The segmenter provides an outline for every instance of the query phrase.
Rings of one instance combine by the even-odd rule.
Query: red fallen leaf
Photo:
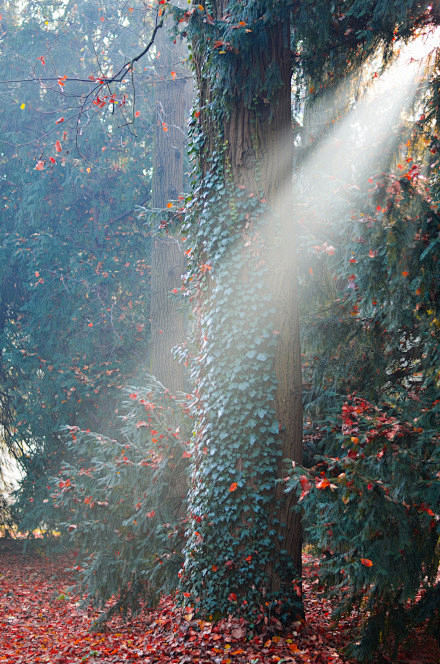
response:
[[[62,148],[61,144],[59,140],[57,140],[55,144],[55,149],[57,152],[61,152],[62,150]]]
[[[35,168],[35,169],[40,171],[43,170],[44,170],[44,161],[40,160],[38,160],[36,165]]]
[[[55,124],[59,124],[63,122],[64,122],[64,117],[61,117],[55,121]]]
[[[231,636],[236,639],[240,639],[245,637],[246,635],[246,629],[242,627],[237,627],[239,628],[232,629],[231,632]],[[238,650],[236,653],[230,653],[233,654],[238,654]],[[245,651],[240,651],[243,652]]]
[[[237,486],[237,482],[233,482],[233,484],[232,482],[229,488],[229,492],[232,492],[236,490],[238,485]]]
[[[40,60],[42,65],[44,66],[45,64],[45,60],[44,56],[40,56],[36,58],[39,60]]]
[[[373,562],[369,559],[367,559],[361,558],[360,563],[361,561],[361,564],[367,567],[371,567],[373,566]]]
[[[228,600],[232,602],[236,602],[237,600],[237,595],[234,593],[230,593],[228,597]]]

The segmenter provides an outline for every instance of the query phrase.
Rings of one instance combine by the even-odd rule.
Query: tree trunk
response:
[[[155,64],[159,79],[155,82],[156,116],[154,143],[152,193],[152,207],[158,213],[154,215],[158,221],[157,226],[166,224],[166,231],[153,235],[151,265],[151,373],[168,389],[175,394],[184,389],[183,365],[173,358],[172,348],[182,342],[184,338],[183,313],[178,309],[176,301],[170,294],[173,289],[181,289],[181,277],[184,271],[184,256],[176,231],[175,217],[178,198],[183,193],[184,181],[184,155],[186,138],[185,103],[188,98],[188,84],[180,66],[178,75],[173,69],[173,65],[177,70],[176,59],[176,49],[172,49],[171,40],[164,27],[157,32],[156,42],[158,58]],[[173,208],[167,209],[168,203],[173,203]]]
[[[193,139],[199,162],[199,180],[195,198],[196,211],[189,234],[199,271],[197,279],[196,335],[200,348],[195,360],[197,422],[194,443],[193,483],[189,498],[191,523],[182,582],[205,612],[257,614],[276,611],[287,621],[302,610],[292,584],[301,571],[301,530],[298,515],[292,511],[293,497],[285,495],[281,481],[283,459],[302,460],[302,416],[301,369],[295,259],[295,238],[291,194],[292,162],[289,13],[282,2],[245,2],[234,16],[234,3],[221,0],[209,3],[210,13],[193,33],[193,58],[199,91],[200,108]],[[213,36],[210,27],[226,21],[232,29]],[[233,28],[247,30],[233,43]],[[264,18],[272,10],[270,21]]]

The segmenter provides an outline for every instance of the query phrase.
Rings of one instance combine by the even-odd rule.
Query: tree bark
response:
[[[196,519],[189,536],[185,566],[186,584],[209,611],[213,605],[221,612],[234,610],[227,601],[239,595],[237,611],[266,598],[277,601],[280,614],[292,617],[299,612],[290,594],[294,567],[297,579],[301,572],[301,529],[298,514],[292,511],[294,496],[284,494],[281,478],[284,459],[302,460],[302,411],[301,362],[297,302],[295,229],[292,208],[291,70],[289,9],[277,13],[276,3],[249,2],[249,19],[242,18],[241,24],[248,27],[249,40],[259,39],[252,34],[264,25],[264,4],[276,15],[259,34],[265,43],[241,55],[240,50],[222,42],[225,55],[233,64],[223,85],[228,85],[224,112],[218,99],[224,92],[212,67],[208,37],[201,32],[193,38],[193,58],[199,94],[201,138],[197,142],[200,172],[199,203],[201,212],[195,236],[203,271],[208,270],[199,284],[196,312],[198,341],[201,349],[196,359],[198,424],[196,432],[193,485],[190,494],[190,517]],[[232,2],[219,0],[209,3],[208,26],[226,19],[240,27]],[[210,250],[210,235],[230,230],[235,238],[232,248],[219,259]],[[240,193],[245,191],[248,199],[266,207],[263,226],[253,213],[242,212]],[[202,241],[204,220],[211,195],[224,212],[212,208],[212,219],[218,214],[218,229],[210,227],[210,213],[206,214],[208,232]],[[261,264],[265,281],[260,294],[274,310],[270,320],[260,304],[256,284]],[[266,337],[269,351],[254,351],[248,340],[258,343]],[[214,189],[236,192],[219,204]],[[229,569],[221,587],[216,576],[221,563]],[[271,328],[269,335],[253,318],[256,311]],[[256,559],[254,577],[243,563]],[[272,85],[268,71],[276,71],[277,82]],[[265,424],[272,410],[277,424]],[[223,184],[215,171],[224,169]],[[230,384],[220,373],[231,372]],[[223,154],[221,168],[216,169],[219,154]],[[244,311],[247,290],[252,293]],[[261,516],[260,501],[265,505],[266,513]],[[289,571],[283,569],[284,561],[290,561]],[[228,487],[235,474],[240,481],[233,483]],[[220,562],[211,557],[214,549]],[[246,357],[256,358],[246,365]],[[216,563],[209,569],[209,558]],[[244,389],[250,392],[246,402]]]
[[[184,155],[186,139],[185,111],[187,110],[188,88],[186,77],[182,75],[182,68],[173,74],[173,65],[177,70],[176,59],[176,48],[172,49],[171,41],[165,27],[157,32],[156,43],[158,54],[156,65],[158,79],[155,84],[155,107],[156,117],[153,152],[152,206],[159,216],[159,222],[167,224],[166,231],[160,234],[154,234],[152,241],[151,274],[151,303],[150,308],[151,330],[151,373],[168,389],[175,394],[184,389],[183,365],[173,358],[172,349],[184,340],[184,319],[175,299],[170,294],[172,290],[181,288],[181,277],[184,271],[184,257],[173,220],[176,209],[176,202],[183,191],[184,183]],[[173,207],[169,210],[166,206],[173,202]]]

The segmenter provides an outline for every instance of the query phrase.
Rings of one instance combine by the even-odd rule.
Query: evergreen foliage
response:
[[[101,623],[112,615],[137,610],[142,599],[150,604],[157,603],[161,593],[173,591],[177,586],[182,557],[185,516],[185,485],[182,481],[190,455],[189,448],[190,419],[185,400],[178,401],[156,379],[146,376],[141,387],[127,389],[120,417],[121,424],[117,440],[74,426],[67,427],[68,446],[73,462],[64,462],[61,474],[51,481],[56,490],[51,494],[60,528],[67,533],[78,552],[78,567],[81,585],[87,594],[87,601],[105,610],[97,624]]]
[[[338,615],[359,612],[360,630],[355,634],[349,651],[363,662],[391,652],[397,657],[399,643],[418,625],[429,627],[434,635],[439,635],[438,612],[439,600],[438,565],[440,477],[438,471],[439,392],[438,277],[438,140],[437,107],[438,72],[436,59],[412,104],[392,129],[388,142],[378,145],[369,143],[366,150],[381,150],[381,163],[367,161],[370,170],[357,169],[358,181],[340,176],[327,204],[325,220],[317,215],[312,224],[313,238],[304,230],[305,254],[301,268],[304,293],[316,293],[314,308],[304,307],[304,341],[306,386],[306,439],[309,469],[295,467],[287,486],[300,494],[307,539],[321,554],[321,578],[341,600]],[[357,141],[356,159],[362,162],[362,140]],[[329,191],[319,174],[317,189]]]
[[[133,135],[116,133],[117,116],[97,107],[86,131],[68,123],[68,114],[78,102],[79,91],[56,82],[62,71],[73,72],[69,51],[79,54],[77,76],[96,70],[93,41],[115,37],[114,32],[106,35],[90,21],[90,4],[53,12],[51,4],[38,4],[23,15],[14,13],[12,5],[4,12],[1,59],[1,80],[27,79],[29,74],[53,79],[41,84],[39,92],[29,84],[2,84],[3,100],[0,120],[2,127],[1,191],[4,208],[0,247],[2,416],[7,445],[24,472],[18,508],[21,528],[29,531],[44,523],[48,528],[55,526],[48,496],[48,476],[55,474],[66,451],[58,430],[63,423],[99,428],[107,435],[117,424],[117,410],[122,387],[136,376],[139,368],[147,366],[149,251],[148,231],[137,218],[136,205],[146,202],[148,156],[145,141],[135,141]],[[137,107],[147,112],[147,101],[139,93]],[[108,62],[119,57],[109,45]],[[149,130],[148,121],[139,120],[145,132]],[[115,46],[123,47],[124,35]]]

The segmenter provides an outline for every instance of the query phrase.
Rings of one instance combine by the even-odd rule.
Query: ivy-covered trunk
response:
[[[283,489],[283,463],[286,458],[301,462],[302,440],[301,373],[295,266],[295,245],[291,198],[291,102],[290,13],[287,0],[255,0],[233,1],[219,0],[200,5],[180,16],[192,40],[193,58],[199,93],[199,106],[193,111],[192,142],[197,174],[186,227],[188,250],[192,260],[188,280],[194,306],[196,352],[192,366],[196,389],[192,484],[189,497],[189,530],[181,584],[205,615],[243,614],[257,620],[268,614],[278,614],[286,622],[300,613],[301,533],[298,517]]]

